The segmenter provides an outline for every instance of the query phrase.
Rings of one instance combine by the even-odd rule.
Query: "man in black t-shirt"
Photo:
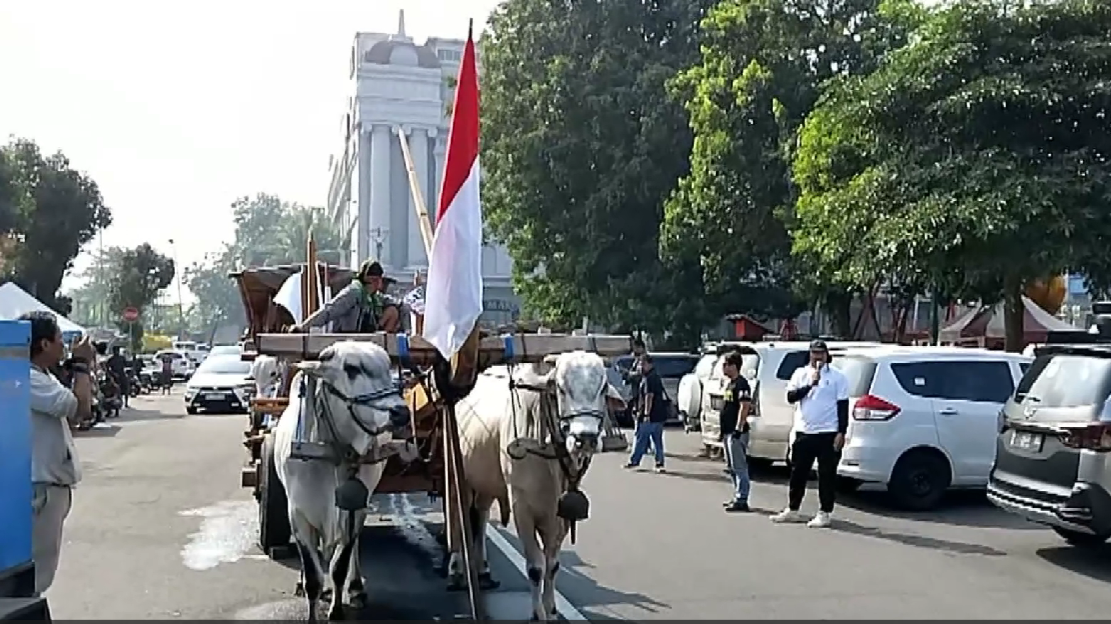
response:
[[[657,472],[664,472],[663,426],[668,416],[668,408],[662,381],[654,369],[651,355],[643,354],[639,360],[641,379],[638,395],[638,416],[635,433],[635,442],[632,454],[625,467],[631,469],[639,467],[640,461],[647,452],[650,442],[654,452]]]
[[[728,381],[725,389],[724,402],[720,415],[720,424],[724,453],[733,484],[733,498],[723,504],[727,512],[749,512],[748,500],[750,488],[750,482],[747,463],[747,451],[749,440],[749,426],[747,418],[751,408],[751,391],[749,383],[740,372],[743,365],[743,355],[735,351],[726,355],[723,364],[723,372]]]
[[[112,355],[107,359],[106,364],[107,369],[113,380],[121,396],[123,406],[127,407],[129,403],[129,381],[126,370],[127,368],[127,359],[123,354],[120,346],[114,346],[112,349]]]

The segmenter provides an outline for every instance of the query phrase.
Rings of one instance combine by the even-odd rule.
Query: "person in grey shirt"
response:
[[[385,292],[386,287],[392,280],[384,276],[384,271],[380,262],[367,260],[361,266],[354,279],[328,302],[298,325],[293,327],[291,331],[304,331],[308,328],[325,326],[329,323],[333,324],[332,330],[336,333],[372,333],[380,331],[395,333],[401,330],[406,316],[402,312],[403,304]]]
[[[52,583],[58,566],[64,522],[72,506],[72,489],[81,480],[81,470],[70,428],[90,415],[92,400],[92,385],[89,368],[95,364],[95,352],[87,336],[73,348],[69,369],[72,374],[72,389],[66,387],[49,371],[63,359],[65,352],[62,334],[55,315],[36,310],[18,318],[31,324],[30,360],[30,401],[32,428],[32,554],[36,575],[36,593],[40,594],[48,589]]]

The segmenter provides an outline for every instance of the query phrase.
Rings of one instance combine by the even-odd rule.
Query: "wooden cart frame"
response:
[[[430,343],[415,335],[378,333],[366,334],[292,334],[283,332],[294,319],[272,301],[285,279],[302,271],[302,309],[309,313],[319,308],[317,283],[325,281],[335,292],[352,279],[352,271],[311,261],[307,264],[251,269],[235,273],[249,323],[243,358],[251,361],[260,354],[274,356],[287,366],[279,398],[255,397],[251,402],[245,442],[250,458],[241,475],[241,485],[252,488],[259,505],[259,544],[268,555],[277,556],[276,549],[288,547],[291,539],[287,499],[274,467],[274,439],[270,430],[289,404],[290,363],[314,359],[330,345],[345,340],[373,342],[384,349],[398,367],[411,366],[423,371],[415,383],[406,383],[403,392],[410,409],[415,442],[421,450],[421,459],[406,464],[397,456],[386,459],[384,475],[374,494],[422,492],[442,498],[447,531],[460,526],[462,536],[472,535],[471,516],[463,507],[465,482],[454,404],[472,390],[480,372],[490,366],[513,363],[538,363],[553,355],[574,350],[592,351],[606,357],[631,352],[630,336],[539,334],[484,335],[476,329],[458,355],[447,362]],[[471,619],[486,619],[479,579],[478,562],[472,553],[472,540],[462,539],[461,544]],[[327,446],[297,436],[291,455],[306,460],[331,460]],[[310,237],[306,257],[315,259],[315,246]]]

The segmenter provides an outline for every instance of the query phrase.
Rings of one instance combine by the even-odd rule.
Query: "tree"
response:
[[[185,271],[186,284],[198,301],[189,314],[208,332],[214,331],[217,326],[224,323],[242,324],[245,320],[241,296],[234,280],[229,277],[232,272],[246,268],[305,262],[308,235],[311,231],[316,242],[320,261],[341,264],[351,244],[350,232],[336,226],[321,207],[306,206],[282,201],[279,197],[260,193],[253,198],[241,197],[231,204],[235,226],[233,241]]]
[[[134,308],[141,312],[156,299],[159,293],[171,283],[175,274],[175,267],[172,259],[154,250],[149,243],[144,243],[132,249],[125,249],[115,257],[108,283],[108,303],[120,329],[129,333],[133,349],[140,347],[143,331],[143,319],[133,322],[123,320],[121,316],[125,309]]]
[[[111,224],[111,212],[104,204],[96,183],[84,174],[72,168],[68,159],[61,152],[44,157],[36,144],[30,140],[16,139],[0,150],[6,173],[0,171],[0,232],[6,233],[6,240],[0,251],[3,255],[3,278],[13,281],[45,304],[64,314],[69,314],[70,301],[57,295],[61,281],[83,246],[99,231]],[[2,205],[12,206],[13,187],[19,208],[5,212]],[[8,176],[7,191],[2,190],[4,176]]]
[[[1111,5],[1093,0],[1066,0],[1020,8],[999,2],[962,1],[936,12],[914,36],[914,42],[892,55],[874,74],[842,80],[806,122],[794,168],[800,188],[795,248],[843,282],[860,284],[885,276],[929,285],[961,297],[1006,301],[1007,349],[1018,350],[1023,339],[1021,290],[1026,283],[1066,270],[1085,273],[1095,287],[1111,285],[1111,264],[1105,251],[1111,232],[1106,203],[1111,195],[1111,128],[1107,126],[1106,52],[1111,23]]]
[[[119,311],[109,310],[110,279],[124,251],[123,247],[112,247],[91,250],[89,265],[74,276],[81,285],[66,294],[72,303],[71,319],[84,326],[103,326],[118,318]]]
[[[697,25],[710,1],[554,3],[543,0],[506,0],[495,11],[482,40],[483,208],[491,235],[506,245],[514,262],[514,283],[529,310],[548,321],[577,325],[583,316],[613,326],[634,327],[650,319],[653,330],[700,331],[702,319],[676,313],[678,302],[699,303],[682,295],[689,282],[676,279],[683,267],[666,272],[657,252],[663,202],[679,177],[687,173],[690,136],[680,107],[667,96],[666,81],[697,57]]]
[[[802,302],[793,296],[802,291],[811,296],[824,295],[827,304],[839,301],[841,325],[847,325],[848,298],[820,287],[820,279],[807,279],[809,272],[792,260],[789,227],[792,221],[795,192],[789,166],[797,130],[818,99],[826,82],[836,76],[870,72],[884,53],[904,42],[906,29],[903,22],[914,14],[909,3],[900,1],[854,0],[832,3],[822,0],[725,0],[715,7],[703,23],[702,60],[676,77],[672,85],[675,96],[684,102],[694,134],[690,174],[683,178],[667,204],[662,251],[667,257],[699,257],[707,302],[718,315],[729,312],[746,312],[760,316],[791,317],[801,310]]]

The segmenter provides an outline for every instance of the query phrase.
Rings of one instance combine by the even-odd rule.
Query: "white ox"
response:
[[[275,428],[275,468],[288,498],[290,523],[302,566],[303,589],[308,600],[310,621],[315,621],[317,606],[324,590],[326,570],[333,584],[329,619],[344,619],[344,594],[346,588],[348,603],[358,610],[365,604],[365,590],[358,559],[358,538],[366,518],[368,501],[382,477],[385,463],[363,464],[357,460],[393,444],[394,434],[410,426],[409,411],[391,376],[389,355],[382,349],[370,343],[344,341],[323,350],[318,361],[300,363],[292,384],[290,403]],[[297,435],[298,422],[304,403],[311,403],[319,426],[315,440],[327,443],[343,458],[338,465],[324,460],[301,460],[291,457],[292,444]],[[302,397],[302,375],[311,375],[316,381],[314,396]]]
[[[526,365],[510,371],[505,367],[494,367],[479,375],[475,388],[457,406],[464,474],[469,488],[464,501],[473,521],[472,550],[479,559],[481,582],[492,587],[486,555],[485,532],[493,502],[498,500],[503,524],[512,516],[524,553],[532,596],[532,619],[547,620],[555,613],[555,577],[559,567],[558,554],[571,524],[558,514],[566,492],[576,490],[595,452],[600,451],[607,400],[621,396],[607,381],[603,360],[594,353],[575,351],[559,355],[553,365]],[[448,571],[454,585],[459,585],[464,573],[461,551],[461,527],[450,526],[448,536],[450,556]],[[570,505],[581,519],[585,518],[585,498],[578,496]],[[510,375],[516,388],[511,390]]]
[[[256,396],[262,398],[275,397],[280,386],[281,372],[278,360],[272,356],[259,354],[255,357],[250,369],[251,379],[255,382]]]

